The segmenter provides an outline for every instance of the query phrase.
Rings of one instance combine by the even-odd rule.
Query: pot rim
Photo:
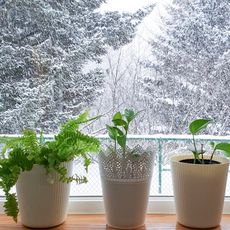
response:
[[[229,165],[229,161],[227,157],[221,156],[214,156],[213,159],[214,160],[219,162],[221,164],[193,164],[180,162],[181,160],[190,159],[194,159],[194,156],[190,154],[185,154],[183,155],[176,155],[171,157],[170,162],[173,163],[181,164],[185,165],[186,164],[191,166],[192,164],[195,167],[217,167],[221,165]],[[204,155],[204,159],[210,159],[210,155]]]

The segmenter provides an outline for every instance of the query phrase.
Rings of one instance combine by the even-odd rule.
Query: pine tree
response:
[[[152,48],[152,61],[145,64],[152,70],[152,76],[149,76],[144,79],[144,87],[146,94],[145,100],[153,107],[152,114],[157,119],[153,119],[153,126],[157,126],[156,120],[160,120],[160,124],[167,126],[167,132],[181,133],[186,131],[187,123],[191,120],[198,117],[212,117],[218,121],[220,118],[219,113],[221,108],[225,107],[227,102],[218,94],[213,94],[214,91],[223,91],[224,84],[217,84],[217,82],[224,81],[222,77],[229,79],[230,74],[225,72],[225,76],[219,74],[217,78],[216,68],[223,55],[230,49],[230,45],[229,41],[230,37],[230,4],[228,0],[174,0],[172,5],[168,7],[167,14],[162,19],[161,34],[154,36],[151,42]],[[225,98],[228,98],[229,91],[225,90]],[[225,119],[229,119],[229,115],[225,114]],[[223,62],[227,65],[227,59]]]
[[[103,74],[101,69],[97,68],[102,56],[106,54],[109,46],[116,49],[130,42],[134,37],[137,26],[147,14],[151,12],[153,7],[148,7],[133,14],[113,12],[102,13],[98,10],[105,0],[37,0],[33,1],[27,0],[5,0],[0,2],[0,108],[0,133],[17,133],[25,128],[41,128],[46,132],[55,132],[58,126],[67,119],[74,116],[91,104],[100,93],[103,82]]]

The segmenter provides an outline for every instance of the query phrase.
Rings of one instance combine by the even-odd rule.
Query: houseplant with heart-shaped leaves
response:
[[[222,214],[225,191],[227,177],[228,173],[229,161],[225,156],[215,155],[216,151],[223,151],[228,158],[230,155],[230,144],[225,142],[221,143],[217,143],[211,142],[210,144],[212,149],[211,154],[205,154],[204,144],[198,144],[195,135],[204,130],[212,121],[208,119],[198,119],[191,122],[189,126],[189,130],[192,135],[192,140],[193,146],[191,150],[192,154],[180,155],[176,155],[171,158],[171,163],[173,187],[174,192],[177,217],[178,222],[186,226],[193,228],[210,228],[218,226],[220,223]]]

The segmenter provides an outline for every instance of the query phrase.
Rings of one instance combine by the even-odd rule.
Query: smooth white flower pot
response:
[[[218,226],[220,223],[222,214],[224,199],[227,178],[229,163],[228,159],[221,157],[214,157],[213,161],[214,160],[220,162],[220,164],[213,164],[207,165],[183,163],[179,161],[186,159],[193,159],[193,156],[186,155],[182,156],[175,156],[171,158],[171,164],[173,187],[175,199],[175,203],[176,209],[177,219],[180,224],[193,228],[210,228]],[[209,159],[209,156],[204,158]]]
[[[104,179],[106,178],[102,178],[102,186],[104,199],[104,203],[106,212],[106,217],[108,226],[115,228],[122,229],[134,229],[140,227],[144,225],[148,201],[150,184],[150,180],[139,182],[134,182],[124,181],[126,182],[118,181],[111,181]]]
[[[153,154],[143,153],[139,158],[135,159],[130,155],[129,155],[124,159],[117,157],[115,153],[107,154],[101,153],[99,156],[99,161],[101,180],[103,193],[104,203],[106,214],[107,225],[119,229],[134,229],[144,225],[145,223],[145,219],[148,202],[152,173],[154,158]]]
[[[19,205],[20,218],[23,225],[33,228],[47,228],[59,225],[63,223],[66,220],[70,188],[70,184],[60,182],[58,174],[55,171],[47,175],[45,170],[43,166],[35,165],[31,171],[25,171],[20,175],[16,185],[17,196]],[[72,173],[73,162],[69,162],[62,165],[67,166],[69,177]]]

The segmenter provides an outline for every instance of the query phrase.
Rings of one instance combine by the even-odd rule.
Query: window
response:
[[[100,0],[47,2],[42,0],[34,2],[26,0],[15,3],[0,0],[0,134],[19,134],[24,128],[43,129],[46,134],[53,135],[64,121],[75,116],[83,110],[90,109],[92,114],[105,114],[99,122],[95,122],[84,130],[99,135],[105,135],[104,126],[110,122],[111,113],[131,107],[137,111],[143,110],[131,128],[131,133],[145,136],[138,138],[138,143],[150,144],[157,151],[151,190],[151,196],[172,197],[171,175],[168,160],[170,154],[185,148],[185,136],[170,136],[172,135],[186,135],[188,123],[196,117],[206,117],[216,121],[209,132],[219,139],[225,139],[230,134],[229,111],[230,73],[229,69],[230,51],[229,35],[230,25],[230,5],[228,0],[219,1],[187,0],[143,0],[109,0],[107,4]],[[102,195],[97,162],[89,167],[89,184],[71,187],[71,197],[93,197]],[[160,138],[147,139],[145,135],[160,135]],[[80,165],[76,162],[75,170],[84,173]],[[230,195],[229,186],[227,186],[226,196]]]

